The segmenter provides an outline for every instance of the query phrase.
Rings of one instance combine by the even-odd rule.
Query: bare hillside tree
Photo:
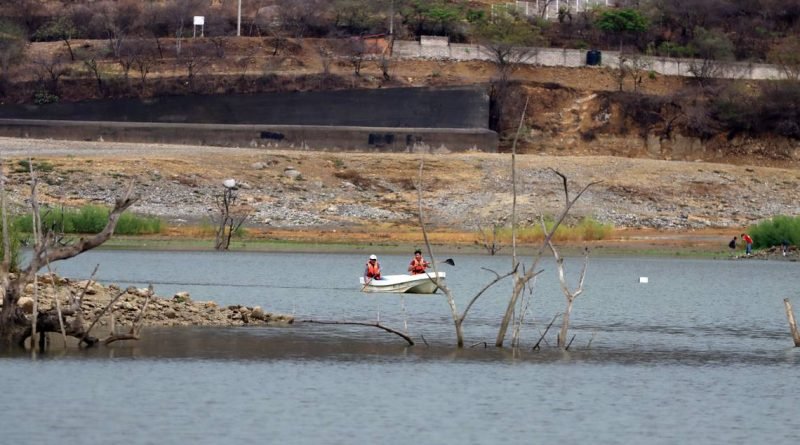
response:
[[[212,220],[215,224],[215,250],[228,250],[233,236],[242,226],[249,217],[250,213],[249,208],[237,204],[238,195],[236,194],[237,188],[236,180],[228,179],[223,182],[224,188],[222,195],[217,198],[217,205],[218,213],[212,216]]]
[[[34,226],[34,244],[29,263],[16,274],[10,272],[10,255],[5,255],[0,266],[0,292],[3,298],[3,305],[0,311],[0,349],[24,347],[25,341],[36,333],[54,332],[79,339],[85,345],[95,345],[99,340],[89,335],[89,329],[78,316],[69,323],[66,317],[80,311],[79,302],[77,307],[66,308],[63,312],[60,308],[48,311],[33,310],[32,318],[28,318],[18,303],[27,284],[34,283],[40,269],[54,262],[71,258],[101,245],[111,237],[122,213],[137,200],[132,196],[133,181],[129,186],[124,195],[117,200],[102,231],[94,235],[81,238],[73,244],[59,245],[53,242],[57,235],[51,230],[43,231],[36,196],[37,178],[31,168],[31,203]],[[6,185],[5,168],[4,163],[0,160],[0,215],[3,227],[8,227],[9,221],[5,189]],[[3,240],[4,252],[9,252],[10,246],[9,231],[3,230]]]

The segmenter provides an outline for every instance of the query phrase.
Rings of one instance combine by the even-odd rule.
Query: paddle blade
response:
[[[455,266],[454,260],[451,258],[449,258],[445,260],[444,259],[443,263],[448,264],[452,266]]]

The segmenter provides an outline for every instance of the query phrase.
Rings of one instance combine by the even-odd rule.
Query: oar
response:
[[[374,277],[369,277],[369,279],[365,281],[365,283],[363,287],[361,288],[361,292],[363,292],[370,283]]]
[[[445,260],[444,259],[443,263],[448,264],[452,266],[455,266],[454,260],[451,258],[449,258]]]

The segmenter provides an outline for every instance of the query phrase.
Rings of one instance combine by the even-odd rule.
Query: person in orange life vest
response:
[[[411,274],[418,274],[425,273],[425,269],[431,265],[426,261],[425,261],[420,250],[415,250],[414,257],[411,261],[409,265],[408,270]]]
[[[381,273],[380,264],[377,260],[377,255],[371,254],[365,268],[364,275],[365,279],[372,279],[381,280]]]
[[[746,251],[746,255],[750,255],[752,251],[752,247],[753,241],[751,237],[745,233],[742,233],[741,236],[742,241],[745,243]]]

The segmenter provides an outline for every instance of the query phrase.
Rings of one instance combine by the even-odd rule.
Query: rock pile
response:
[[[113,314],[115,327],[129,327],[142,316],[143,326],[241,326],[251,324],[292,324],[294,320],[293,316],[270,313],[259,307],[251,307],[236,305],[221,307],[212,301],[193,301],[187,292],[178,292],[171,298],[153,295],[151,289],[131,287],[123,290],[114,285],[104,286],[94,281],[76,281],[53,274],[43,274],[37,281],[38,306],[40,311],[56,309],[56,298],[62,309],[70,307],[71,299],[82,298],[81,307],[85,321],[90,322],[99,317],[98,326],[109,326]],[[35,284],[28,284],[25,289],[24,295],[18,304],[28,313],[32,313]]]

